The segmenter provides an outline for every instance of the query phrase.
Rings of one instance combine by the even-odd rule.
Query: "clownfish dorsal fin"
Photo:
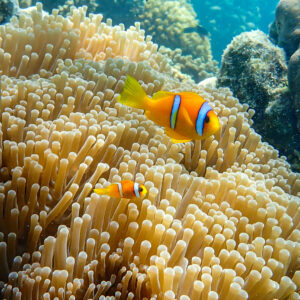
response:
[[[169,97],[170,96],[175,94],[173,92],[165,91],[160,91],[156,92],[154,95],[153,93],[152,100],[157,100],[161,98]]]
[[[188,97],[196,97],[194,96],[198,97],[201,97],[202,98],[200,95],[194,92],[191,92],[186,91],[179,93],[181,96]]]
[[[121,180],[121,184],[128,184],[132,182],[131,180]]]

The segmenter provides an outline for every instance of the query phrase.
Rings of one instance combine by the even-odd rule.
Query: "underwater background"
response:
[[[268,34],[270,24],[274,21],[275,15],[275,11],[278,0],[270,0],[264,1],[256,0],[252,1],[244,0],[195,0],[191,2],[200,22],[211,34],[211,46],[214,59],[220,62],[224,50],[231,41],[233,37],[243,32],[258,29]]]
[[[250,2],[247,0],[206,0],[204,1],[199,0],[177,1],[180,4],[178,14],[186,14],[185,9],[188,3],[192,5],[191,10],[194,11],[192,24],[199,24],[205,27],[209,33],[213,58],[219,62],[221,61],[221,56],[226,46],[229,44],[233,37],[245,31],[259,29],[267,34],[269,31],[269,26],[274,20],[276,6],[279,0],[270,0],[266,1],[254,0]],[[106,0],[102,1],[92,0],[88,1],[80,0],[55,0],[53,1],[45,0],[40,1],[44,5],[44,9],[49,12],[54,8],[60,8],[61,13],[66,13],[71,5],[78,6],[87,5],[89,12],[99,13],[103,14],[105,18],[112,18],[113,24],[124,23],[126,27],[132,25],[133,17],[135,21],[144,19],[143,13],[150,9],[149,1],[143,0],[128,0],[110,1]],[[35,4],[38,1],[26,0],[20,0],[19,3],[22,8]],[[178,48],[178,44],[175,41],[170,48]],[[171,14],[166,7],[165,15]],[[8,0],[3,0],[5,4],[11,2]],[[161,4],[168,2],[173,1],[161,1]],[[188,12],[186,18],[190,17]],[[155,23],[155,19],[151,22]]]
[[[298,0],[290,0],[281,6],[288,12],[278,13],[280,19],[285,18],[287,26],[281,26],[280,40],[278,40],[278,30],[275,15],[277,0],[261,1],[255,0],[250,2],[244,0],[208,1],[172,0],[165,1],[143,0],[104,0],[100,1],[94,0],[87,1],[79,0],[56,0],[54,1],[42,1],[44,10],[50,12],[56,8],[59,14],[67,15],[72,6],[77,7],[85,5],[88,13],[101,13],[105,20],[111,20],[113,25],[123,23],[127,29],[136,22],[140,22],[141,28],[145,30],[145,35],[151,35],[153,42],[158,44],[160,53],[169,58],[170,63],[177,72],[177,77],[184,81],[193,80],[198,83],[208,78],[216,86],[228,87],[241,102],[247,104],[256,111],[254,118],[254,127],[263,137],[267,141],[279,149],[281,154],[286,156],[295,170],[299,170],[300,144],[299,80],[299,57],[295,54],[288,70],[288,62],[292,54],[296,52],[300,33],[297,14]],[[18,15],[24,10],[37,2],[29,0],[1,0],[0,7],[0,18],[4,24],[13,14]],[[229,53],[224,50],[229,47],[235,37],[240,38],[238,54],[234,49]],[[279,54],[276,45],[281,46],[285,52]]]
[[[0,299],[11,300],[124,300],[248,300],[300,300],[300,295],[300,56],[300,0],[261,1],[119,0],[61,0],[36,2],[31,0],[0,0],[0,285]],[[145,110],[135,100],[151,101],[152,96],[158,104]],[[180,106],[192,112],[194,123],[184,115],[178,117]],[[191,96],[187,102],[181,101],[185,95]]]

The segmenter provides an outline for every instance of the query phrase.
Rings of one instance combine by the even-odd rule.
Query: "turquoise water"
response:
[[[213,57],[216,61],[220,62],[223,51],[230,42],[232,38],[242,32],[254,29],[259,29],[267,33],[269,24],[274,20],[274,14],[278,0],[268,0],[264,1],[258,0],[185,0],[175,0],[174,2],[180,2],[183,8],[187,4],[191,4],[195,14],[195,20],[209,32],[209,36]],[[149,3],[154,2],[166,3],[172,1],[152,0],[89,0],[73,0],[69,1],[63,0],[57,0],[53,1],[47,0],[42,0],[45,10],[49,12],[54,8],[60,8],[62,14],[67,14],[70,3],[76,6],[88,5],[88,12],[98,13],[102,13],[105,18],[111,18],[114,24],[123,23],[127,26],[133,25],[135,21],[144,21],[145,19],[143,15],[146,10],[147,13]],[[166,10],[163,22],[168,18],[168,12]],[[154,41],[160,45],[162,44],[158,37],[156,41],[154,36]],[[175,42],[171,48],[180,48]],[[153,31],[148,32],[146,27],[146,34],[153,35]],[[156,20],[148,20],[154,25]],[[20,0],[20,4],[27,2]],[[160,10],[164,10],[163,5]],[[35,0],[31,4],[35,4]],[[13,2],[16,0],[9,0]]]
[[[248,31],[254,29],[259,29],[268,34],[269,30],[269,26],[274,20],[275,11],[278,0],[267,0],[263,1],[259,0],[207,0],[203,1],[199,0],[192,0],[192,4],[195,11],[200,22],[210,33],[212,50],[214,59],[220,61],[223,51],[227,44],[229,44],[233,37],[245,31]]]

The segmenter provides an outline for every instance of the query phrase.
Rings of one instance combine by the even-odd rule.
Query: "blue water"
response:
[[[231,41],[233,37],[245,31],[248,31],[254,29],[259,29],[268,34],[269,30],[269,24],[272,23],[275,17],[275,11],[278,1],[279,0],[204,0],[206,1],[198,0],[192,0],[193,7],[197,15],[199,22],[210,32],[211,44],[214,59],[220,62],[223,51]]]
[[[278,0],[186,0],[187,3],[191,3],[197,15],[197,20],[209,33],[213,58],[219,62],[221,61],[221,56],[224,50],[234,37],[242,32],[254,29],[259,29],[268,34],[268,27],[273,20],[276,7]],[[145,3],[149,1],[159,1],[157,0],[72,0],[76,6],[87,5],[89,9],[88,12],[98,13],[102,13],[105,18],[111,18],[114,24],[123,23],[128,27],[138,21]],[[48,11],[63,5],[68,2],[65,0],[38,0],[44,4],[44,9]],[[161,45],[161,41],[154,41]],[[97,4],[96,10],[93,2]],[[179,47],[174,44],[172,48]],[[165,0],[160,0],[163,4]],[[68,9],[63,12],[68,12]]]

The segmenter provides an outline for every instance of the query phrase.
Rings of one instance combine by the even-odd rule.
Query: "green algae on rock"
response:
[[[242,103],[246,103],[255,110],[254,121],[253,127],[269,142],[276,147],[291,159],[291,161],[296,160],[294,153],[294,149],[299,149],[299,136],[295,124],[295,108],[291,96],[288,91],[287,68],[284,51],[271,43],[266,34],[258,30],[244,33],[234,38],[230,45],[228,45],[223,54],[222,61],[217,83],[218,86],[228,86],[233,92],[234,96],[238,98]]]
[[[2,24],[9,21],[9,20],[12,16],[14,11],[14,2],[10,0],[2,0],[0,3],[0,24]]]
[[[270,35],[276,44],[284,49],[286,53],[288,60],[294,52],[299,48],[300,38],[300,17],[299,19],[300,11],[300,0],[280,0],[277,6],[275,19],[270,31]]]
[[[276,9],[276,17],[270,29],[270,36],[274,42],[276,44],[284,49],[286,54],[288,65],[288,76],[289,88],[293,98],[295,108],[295,112],[298,132],[300,135],[300,16],[300,0],[281,0],[278,5]]]

